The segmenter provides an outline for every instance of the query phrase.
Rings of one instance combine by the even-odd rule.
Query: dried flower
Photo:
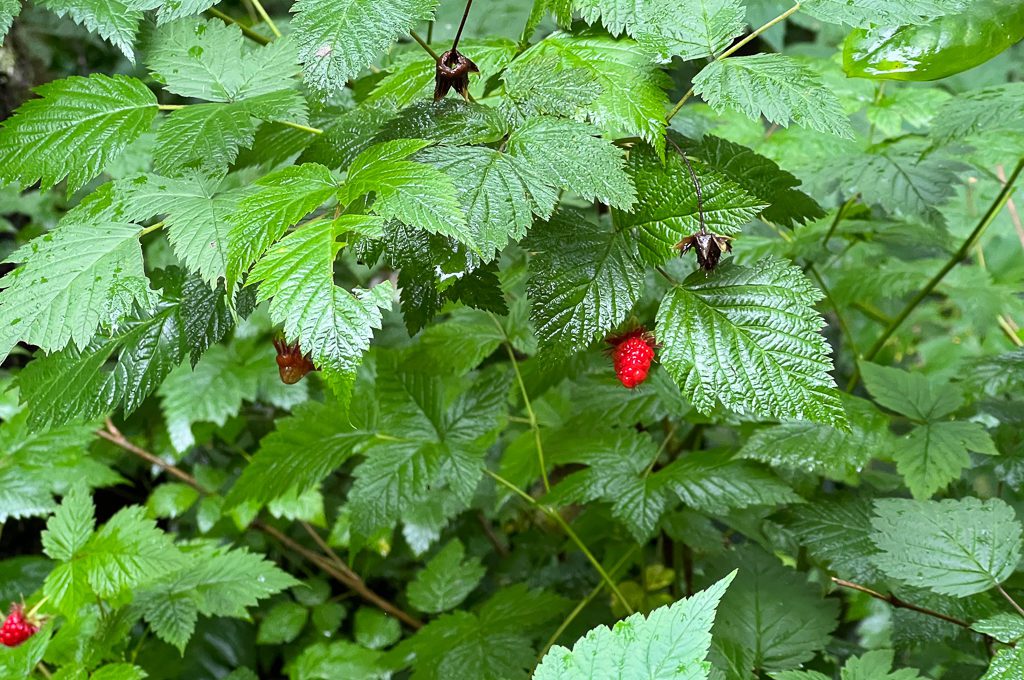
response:
[[[439,101],[445,97],[449,90],[453,89],[468,101],[469,73],[479,73],[479,69],[474,62],[454,48],[443,53],[436,64],[434,101]]]
[[[722,252],[732,252],[731,237],[725,236],[704,231],[699,231],[694,234],[685,238],[674,246],[682,255],[692,248],[696,251],[698,265],[708,273],[714,270],[720,260]]]

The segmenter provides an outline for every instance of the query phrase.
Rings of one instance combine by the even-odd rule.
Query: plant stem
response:
[[[492,320],[501,332],[504,339],[503,342],[514,371],[527,414],[530,427],[533,432],[542,482],[546,493],[550,491],[550,487],[539,424],[526,387],[510,340],[504,328],[493,314],[490,314]]]
[[[772,19],[720,54],[715,59],[715,61],[720,61],[730,56],[767,30],[779,23],[785,20],[801,8],[801,2],[796,2],[793,6],[785,12]],[[673,108],[666,118],[666,123],[670,122],[679,111],[685,103],[694,93],[694,89],[692,86],[682,97]]]
[[[824,238],[821,245],[822,250],[827,251],[828,244],[846,213],[852,205],[856,203],[859,198],[859,194],[855,194],[840,206],[831,224],[829,229]]]
[[[813,264],[808,264],[808,270],[814,277],[817,281],[828,302],[834,310],[841,332],[845,337],[855,357],[860,354],[851,331],[838,305],[832,296],[830,291],[825,282]]]
[[[261,45],[265,45],[269,44],[270,40],[228,15],[215,8],[206,9],[207,13],[228,23],[237,25],[245,36]]]
[[[427,42],[414,31],[410,31],[411,36],[434,60],[436,62],[440,60],[439,56],[430,46]]]
[[[702,193],[700,183],[697,177],[690,161],[684,152],[670,136],[666,135],[666,139],[674,148],[682,158],[688,170],[695,189],[700,230],[701,234],[706,234],[707,232],[704,220]]]
[[[274,22],[270,17],[259,0],[250,0],[260,17],[277,39],[282,35],[276,26]]]
[[[467,0],[464,12],[458,29],[451,48],[452,53],[456,50],[461,37],[469,15],[473,0]]]
[[[1016,611],[1016,612],[1022,616],[1024,616],[1024,610],[1007,592],[1002,586],[1001,584],[997,584],[996,587],[998,591],[1011,605]]]
[[[890,323],[876,341],[867,351],[862,358],[870,362],[884,346],[887,341],[917,307],[958,263],[964,259],[1008,201],[1013,192],[1015,183],[1024,168],[1024,158],[1021,158],[994,200],[971,233],[946,263],[910,301]],[[847,391],[853,390],[859,380],[859,368],[857,368],[847,387]]]
[[[182,109],[187,107],[189,105],[185,105],[177,104],[179,105],[169,104],[158,104],[158,110],[165,111],[170,111]]]
[[[538,662],[542,659],[566,629],[582,611],[604,588],[606,584],[602,581],[593,588],[565,619],[551,636],[538,656]],[[621,567],[631,559],[634,554],[641,547],[635,544],[631,549],[624,554],[609,570],[609,574],[615,575]]]
[[[528,503],[542,512],[560,526],[567,536],[587,558],[599,574],[604,582],[620,601],[629,614],[634,613],[633,609],[621,593],[607,572],[582,540],[556,510],[540,503],[534,498],[501,476],[485,468],[486,473],[496,481],[512,491]]]
[[[872,597],[888,603],[894,607],[907,609],[945,621],[969,630],[971,629],[971,624],[966,621],[923,607],[905,601],[892,594],[882,594],[865,586],[841,579],[832,576],[831,581],[839,586],[867,594]]]
[[[673,423],[654,456],[646,468],[643,475],[644,478],[648,477],[657,461],[665,450],[678,428],[678,423]]]
[[[315,542],[327,552],[330,557],[325,557],[304,547],[275,528],[257,519],[251,523],[250,527],[265,533],[287,548],[301,556],[358,594],[365,600],[402,621],[414,629],[422,628],[423,623],[400,608],[377,594],[368,587],[358,574],[351,570],[323,541],[317,532],[305,522],[300,523],[314,538]],[[134,444],[126,438],[108,417],[105,422],[106,429],[99,430],[95,433],[100,437],[160,468],[167,473],[192,487],[202,495],[207,496],[213,493],[188,473]]]
[[[165,221],[160,221],[147,227],[143,228],[140,233],[140,237],[146,235],[155,231],[165,226]]]
[[[278,120],[277,122],[283,125],[302,131],[317,135],[322,135],[324,131],[322,129],[308,126],[290,121]]]

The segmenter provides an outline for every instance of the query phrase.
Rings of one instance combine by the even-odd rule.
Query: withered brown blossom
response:
[[[674,246],[682,255],[691,249],[695,250],[698,264],[704,271],[710,273],[719,263],[722,253],[732,251],[731,238],[726,236],[711,233],[704,230],[685,238]]]
[[[308,354],[303,354],[298,341],[289,345],[283,337],[278,337],[272,341],[277,352],[276,361],[278,365],[280,378],[283,383],[290,385],[298,382],[311,371],[316,370]]]
[[[454,48],[443,53],[436,64],[434,101],[439,101],[444,98],[448,91],[453,89],[461,95],[464,99],[469,100],[469,73],[479,73],[479,69],[474,62]]]

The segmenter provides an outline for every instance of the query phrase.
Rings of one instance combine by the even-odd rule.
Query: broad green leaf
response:
[[[1024,106],[1024,83],[1015,82],[974,90],[970,90],[946,101],[936,114],[930,133],[937,143],[944,144],[954,140],[961,140],[981,132],[988,133],[1001,130],[1024,131],[1020,117],[1003,115],[1008,110],[1018,110]]]
[[[852,139],[854,132],[837,96],[822,84],[814,73],[792,57],[779,54],[759,54],[731,58],[711,62],[693,79],[694,91],[719,112],[728,109],[739,111],[756,120],[763,116],[770,122],[785,127],[791,122],[803,127]]]
[[[687,506],[705,513],[723,515],[734,509],[740,509],[758,505],[776,507],[786,504],[803,502],[800,496],[768,470],[756,464],[739,460],[731,460],[730,454],[703,452],[692,453],[678,459],[658,472],[657,476],[670,479],[668,485]]]
[[[191,170],[197,170],[207,174],[220,173],[236,159],[240,149],[250,147],[254,141],[256,129],[251,110],[246,102],[198,104],[174,111],[160,126],[157,132],[157,145],[154,155],[155,167],[160,174],[171,176],[179,175]]]
[[[663,163],[651,148],[644,146],[632,150],[626,167],[636,186],[637,204],[634,212],[615,211],[616,223],[622,228],[637,228],[640,255],[650,264],[662,264],[677,252],[672,246],[699,229],[701,222],[697,199],[697,190],[682,158],[672,150]],[[693,160],[691,164],[700,186],[703,221],[707,228],[716,233],[728,235],[738,233],[741,227],[767,207],[767,203],[747,193],[742,187],[699,160]]]
[[[0,349],[0,356],[6,356],[18,341],[36,345],[45,351],[61,351],[71,340],[79,348],[85,348],[102,324],[106,329],[128,316],[136,302],[146,304],[149,298],[148,281],[144,273],[141,248],[138,239],[142,228],[133,224],[105,222],[96,224],[64,224],[55,231],[31,241],[9,257],[7,262],[24,264],[0,279]]]
[[[972,624],[972,630],[985,634],[1005,644],[1015,643],[1024,637],[1024,617],[1014,614],[1003,612]]]
[[[157,528],[155,521],[145,517],[145,510],[139,506],[130,506],[120,510],[103,526],[95,532],[77,557],[81,557],[91,589],[101,598],[112,598],[160,576],[179,565],[181,557],[170,536]]]
[[[256,181],[257,191],[239,202],[238,210],[230,218],[232,225],[228,235],[227,258],[227,288],[232,289],[242,276],[289,228],[332,197],[337,190],[337,185],[328,169],[315,163],[306,163],[296,166],[290,166],[268,174]]]
[[[892,670],[895,653],[891,650],[873,650],[861,656],[849,658],[840,673],[841,680],[917,680],[921,677],[915,669]],[[827,676],[815,671],[785,671],[771,675],[773,680],[828,680]]]
[[[420,22],[431,20],[438,0],[298,0],[290,10],[295,14],[291,24],[299,49],[299,60],[303,63],[305,79],[309,86],[323,98],[333,95],[391,45],[398,36],[406,34]]]
[[[955,14],[969,9],[970,0],[808,0],[802,4],[801,9],[817,19],[832,23],[841,23],[853,26],[867,27],[872,26],[897,26],[907,24],[925,24],[931,19],[948,14]]]
[[[636,194],[630,179],[624,171],[624,151],[598,135],[598,130],[588,124],[550,117],[536,117],[528,120],[515,130],[508,140],[509,154],[519,158],[549,184],[569,191],[588,201],[593,200],[623,210],[629,210],[636,201]]]
[[[532,306],[531,317],[542,345],[558,355],[567,356],[586,348],[597,338],[625,321],[642,294],[644,275],[635,244],[628,231],[603,228],[588,222],[582,213],[567,209],[559,212],[548,222],[536,228],[526,245],[532,253],[528,293]]]
[[[47,530],[42,533],[42,543],[44,551],[52,559],[64,562],[74,559],[89,541],[95,524],[94,507],[87,490],[81,486],[76,486],[65,495],[59,508],[47,522]]]
[[[938,381],[920,373],[913,373],[895,368],[881,366],[868,362],[861,362],[859,366],[867,389],[879,404],[896,412],[918,421],[934,421],[949,415],[961,407],[965,400],[959,389],[943,381]]]
[[[579,110],[594,101],[603,92],[598,76],[594,70],[581,67],[568,66],[555,56],[549,56],[545,58],[519,59],[512,62],[501,75],[505,85],[502,99],[499,107],[509,120],[516,122],[544,114],[574,117]]]
[[[466,558],[464,545],[456,538],[449,543],[429,561],[408,585],[407,594],[410,603],[420,611],[437,614],[458,607],[477,586],[486,573],[486,568],[481,565],[479,558]]]
[[[1000,650],[992,661],[987,671],[980,680],[1020,680],[1024,666],[1024,645]]]
[[[0,179],[26,187],[40,181],[42,189],[48,189],[66,177],[68,194],[73,193],[97,175],[143,133],[148,130],[157,112],[157,99],[141,81],[130,77],[93,74],[87,78],[76,76],[51,82],[35,89],[40,98],[27,100],[0,129]]]
[[[897,442],[892,454],[898,469],[915,498],[922,500],[945,488],[953,481],[959,478],[962,471],[971,465],[970,451],[991,455],[998,455],[994,442],[981,423],[948,421],[930,423],[916,427]]]
[[[662,61],[670,61],[672,57],[679,57],[685,61],[712,57],[728,46],[732,40],[743,32],[746,22],[744,3],[739,0],[696,0],[692,2],[680,3],[669,0],[657,0],[643,5],[643,22],[632,33],[642,47],[655,52]]]
[[[178,19],[202,13],[217,4],[216,0],[161,0],[157,12],[157,25],[159,26]]]
[[[47,9],[62,17],[67,16],[90,31],[98,33],[101,37],[119,49],[134,64],[133,45],[143,16],[142,7],[132,0],[39,0],[38,5]]]
[[[828,344],[819,332],[824,323],[812,305],[823,296],[797,268],[780,260],[762,260],[756,270],[728,264],[719,267],[711,277],[700,270],[667,293],[658,311],[656,336],[663,347],[658,357],[682,389],[685,397],[702,413],[711,413],[717,400],[730,409],[769,418],[814,421],[846,429],[846,416],[830,372],[832,368]]]
[[[533,676],[534,680],[614,680],[622,678],[678,678],[682,680],[707,680],[711,665],[706,660],[711,643],[711,631],[720,602],[735,577],[735,571],[708,588],[668,606],[657,608],[647,616],[637,613],[615,624],[613,628],[602,626],[592,629],[569,650],[560,646],[553,646],[541,661]]]
[[[370,437],[370,433],[359,428],[352,423],[353,418],[335,418],[332,405],[311,401],[298,406],[290,416],[276,421],[277,429],[261,440],[259,449],[231,490],[226,501],[228,507],[247,501],[268,502],[292,490],[302,493],[313,487],[358,451],[358,447]]]
[[[150,495],[147,501],[146,506],[155,517],[162,518],[175,518],[184,514],[199,498],[199,492],[192,486],[182,483],[173,482],[159,485]]]
[[[215,19],[206,21],[185,19],[163,25],[158,29],[146,63],[155,78],[167,91],[183,96],[214,102],[233,102],[271,93],[288,87],[298,70],[294,45],[288,40],[280,40],[251,51],[246,49],[242,32],[237,26]]]
[[[357,611],[354,618],[354,637],[359,644],[370,649],[381,649],[395,644],[402,636],[402,630],[398,620],[378,609],[370,607],[360,607]]]
[[[452,237],[471,245],[465,215],[459,206],[457,187],[449,176],[430,165],[405,159],[429,145],[428,141],[405,139],[375,144],[359,155],[349,167],[346,180],[339,190],[338,195],[340,201],[347,204],[370,192],[375,196],[371,208],[377,214],[386,219],[396,219],[409,226]]]
[[[387,680],[393,673],[381,657],[381,652],[365,648],[345,640],[329,642],[319,642],[306,646],[298,656],[288,664],[289,676],[292,680],[328,680],[332,678],[359,678],[363,680]]]
[[[374,221],[370,216],[346,215],[333,222],[324,221],[306,226],[283,239],[257,263],[250,275],[249,284],[259,284],[258,301],[271,300],[270,313],[275,322],[283,324],[286,339],[299,341],[304,351],[310,354],[315,365],[324,371],[329,382],[353,373],[361,362],[363,353],[368,349],[374,329],[381,327],[381,313],[393,305],[394,287],[386,281],[369,290],[358,289],[354,294],[334,283],[334,260],[341,246],[336,239],[345,231]]]
[[[792,520],[787,524],[801,545],[808,551],[813,559],[827,565],[831,571],[840,577],[860,582],[876,583],[882,579],[882,574],[871,558],[876,550],[871,538],[873,510],[870,500],[852,497],[844,497],[818,501],[799,506],[792,510]]]
[[[591,74],[601,90],[600,94],[581,109],[592,123],[610,137],[638,136],[661,150],[665,130],[664,116],[668,101],[663,89],[668,83],[664,75],[644,52],[637,49],[636,43],[629,38],[614,39],[596,32],[573,36],[559,31],[530,48],[520,59],[549,61],[555,60],[565,69],[580,69]]]
[[[309,612],[306,607],[298,603],[290,601],[285,601],[276,605],[268,611],[266,617],[260,622],[257,634],[257,644],[269,645],[284,644],[291,642],[300,634],[307,621]]]
[[[754,667],[765,670],[783,670],[796,667],[809,660],[828,643],[831,631],[837,626],[838,600],[822,598],[819,587],[808,583],[804,574],[785,567],[774,557],[752,547],[747,547],[719,560],[705,578],[735,569],[739,572],[719,607],[713,631],[715,638],[731,641],[753,652]]]
[[[872,539],[881,552],[873,560],[889,576],[903,581],[912,586],[926,588],[942,594],[964,597],[993,588],[1011,575],[1020,559],[1022,529],[1012,508],[999,499],[981,500],[969,497],[960,500],[916,501],[901,499],[877,500]]]
[[[467,234],[462,240],[489,259],[509,243],[523,238],[532,225],[534,215],[544,218],[549,217],[558,198],[557,192],[546,177],[530,164],[512,155],[483,147],[436,147],[422,152],[418,158],[444,171],[455,183],[467,221]]]
[[[93,672],[90,676],[90,680],[142,680],[149,676],[141,667],[128,663],[114,663],[104,665]]]
[[[0,40],[4,39],[14,20],[20,13],[22,6],[20,0],[0,0]]]
[[[399,111],[397,115],[386,122],[374,138],[375,143],[400,139],[426,139],[441,145],[459,146],[466,144],[479,144],[500,141],[508,131],[508,124],[494,108],[449,97],[437,102],[431,100],[415,102]]]
[[[197,276],[185,277],[180,270],[172,269],[153,277],[161,288],[152,312],[134,312],[114,332],[100,335],[83,351],[71,346],[59,352],[34,358],[17,377],[23,400],[28,404],[30,422],[36,427],[88,420],[107,414],[121,405],[127,415],[133,412],[190,353],[193,363],[209,347],[223,338],[234,326],[222,289],[214,291]]]

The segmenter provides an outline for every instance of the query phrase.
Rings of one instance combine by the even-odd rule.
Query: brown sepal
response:
[[[685,238],[674,246],[682,255],[691,249],[695,250],[699,267],[708,273],[714,270],[719,263],[722,253],[732,251],[731,237],[721,235],[708,232],[698,232]]]
[[[480,73],[475,63],[456,49],[452,49],[443,53],[436,64],[434,101],[439,101],[445,97],[449,90],[453,89],[461,95],[464,99],[469,100],[469,73]]]

